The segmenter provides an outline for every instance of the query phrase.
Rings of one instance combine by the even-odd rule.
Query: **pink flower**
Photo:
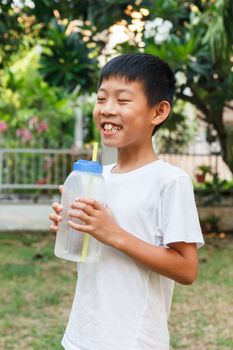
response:
[[[4,121],[0,121],[0,134],[2,131],[2,133],[6,131],[8,127],[6,123]]]
[[[45,122],[40,122],[37,127],[37,131],[40,133],[41,133],[47,130],[48,128],[48,124]]]
[[[39,185],[43,185],[47,183],[47,179],[45,178],[42,178],[38,179],[36,183]]]
[[[16,135],[17,137],[21,137],[22,135],[22,129],[17,129],[16,131]]]
[[[16,136],[21,138],[22,140],[28,142],[26,141],[31,141],[32,139],[32,134],[30,130],[26,128],[20,128],[16,130]]]

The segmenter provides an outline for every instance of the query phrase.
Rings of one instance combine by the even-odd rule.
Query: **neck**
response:
[[[149,144],[144,146],[137,149],[137,147],[127,148],[128,149],[122,148],[118,149],[118,154],[117,163],[115,167],[114,168],[114,172],[125,172],[134,170],[158,159],[153,149],[152,142]]]

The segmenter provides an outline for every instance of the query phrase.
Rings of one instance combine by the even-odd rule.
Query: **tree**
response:
[[[142,8],[147,8],[150,13],[150,19],[145,23],[144,39],[145,47],[137,45],[137,40],[132,47],[127,43],[126,49],[131,51],[140,50],[159,56],[170,64],[178,77],[177,99],[191,103],[198,108],[198,117],[206,122],[211,130],[215,130],[221,145],[223,158],[233,173],[233,128],[224,124],[223,116],[225,109],[233,110],[231,103],[233,99],[233,73],[232,69],[233,45],[233,32],[232,28],[233,8],[233,0],[156,0],[129,1],[101,0],[89,0],[85,2],[72,0],[47,1],[49,0],[34,1],[34,7],[27,7],[22,0],[22,8],[14,12],[13,7],[14,0],[4,0],[0,13],[0,26],[3,30],[0,39],[3,66],[7,65],[15,50],[25,45],[32,46],[38,41],[43,44],[42,69],[45,79],[51,84],[66,87],[69,91],[74,89],[79,77],[82,86],[87,90],[91,88],[91,81],[95,80],[95,69],[98,65],[93,61],[106,43],[93,37],[100,32],[123,18],[130,25],[134,11],[138,11]],[[81,43],[83,36],[82,31],[88,29],[90,33],[86,44]],[[69,25],[78,19],[82,21],[83,25],[77,24],[74,31],[69,31]],[[77,68],[77,61],[81,60],[81,66]],[[118,46],[119,53],[124,49]],[[26,36],[30,40],[23,40]],[[140,21],[145,21],[144,16]],[[73,58],[70,63],[69,57]]]
[[[49,118],[49,132],[53,129],[65,131],[70,130],[70,120],[66,119],[66,114],[63,108],[74,90],[89,91],[96,85],[97,57],[105,42],[97,38],[96,34],[114,23],[117,19],[127,18],[124,9],[133,1],[91,0],[86,2],[70,0],[49,1],[45,0],[37,1],[15,0],[4,0],[0,6],[0,51],[1,55],[0,66],[0,75],[5,82],[1,89],[0,108],[2,112],[2,117],[11,129],[18,128],[23,122],[25,131],[34,114],[47,123]],[[26,72],[18,79],[12,73],[12,67],[29,54],[35,48],[43,51],[40,56],[40,74],[38,74],[38,67],[35,68],[36,74],[36,81],[30,74],[25,76]],[[19,102],[18,104],[6,98],[6,89]],[[57,124],[52,122],[52,116],[56,116],[58,124],[62,124],[62,128],[56,128]],[[32,83],[30,87],[27,83],[28,78]],[[60,114],[57,107],[61,108]],[[65,90],[63,95],[61,89]]]
[[[177,92],[177,98],[191,103],[196,106],[199,111],[198,117],[206,122],[217,134],[221,146],[223,158],[233,173],[233,127],[224,123],[223,115],[226,108],[233,110],[230,103],[233,99],[233,72],[232,68],[233,48],[233,32],[232,28],[233,8],[233,0],[198,1],[182,1],[166,0],[168,1],[157,0],[153,8],[150,9],[150,21],[145,24],[144,38],[145,42],[145,52],[157,55],[168,62],[177,74],[177,77],[181,76]]]
[[[40,56],[35,48],[30,51],[26,52],[22,57],[18,56],[14,63],[1,72],[0,101],[0,118],[9,130],[4,130],[5,138],[0,142],[0,146],[5,146],[16,147],[22,144],[27,146],[30,145],[36,147],[71,147],[73,140],[73,127],[75,119],[74,112],[70,106],[71,96],[63,89],[59,87],[51,87],[44,81],[39,71],[39,62]]]
[[[11,0],[3,0],[0,5],[0,70],[12,64],[12,57],[20,50],[25,50],[25,48],[29,48],[32,43],[33,39],[38,36],[38,32],[39,30],[38,25],[35,25],[35,17],[29,15],[25,12],[20,11],[13,7],[15,1]]]
[[[69,91],[73,91],[78,84],[84,91],[90,90],[96,87],[97,76],[96,72],[98,69],[97,58],[107,41],[101,39],[97,34],[104,30],[108,30],[110,26],[120,20],[131,20],[125,11],[129,5],[137,7],[140,5],[135,5],[136,0],[122,0],[118,1],[112,0],[90,0],[86,2],[70,0],[50,1],[45,0],[39,1],[34,1],[35,7],[30,9],[26,9],[27,14],[36,18],[35,24],[43,24],[40,36],[44,39],[43,44],[45,51],[42,55],[42,72],[46,81],[53,85],[63,86]]]
[[[96,34],[108,28],[117,21],[129,18],[124,10],[131,4],[135,6],[135,0],[122,0],[118,1],[112,0],[90,0],[86,2],[82,1],[68,0],[51,1],[45,0],[32,0],[29,7],[28,2],[24,0],[4,0],[0,7],[0,47],[2,59],[2,68],[7,65],[15,52],[21,49],[25,49],[25,44],[31,49],[35,43],[39,43],[44,49],[41,58],[42,72],[46,81],[53,85],[64,86],[66,90],[71,91],[79,84],[85,91],[91,88],[93,81],[96,82],[96,75],[97,63],[96,58],[101,50],[104,46],[105,42],[97,38]]]
[[[90,57],[93,50],[89,49],[83,39],[82,34],[74,31],[68,32],[69,27],[68,24],[64,24],[53,18],[49,24],[49,26],[46,32],[46,41],[43,46],[44,48],[41,58],[41,71],[46,81],[55,86],[62,86],[66,91],[71,92],[78,86],[85,91],[91,88],[97,67],[96,59]]]

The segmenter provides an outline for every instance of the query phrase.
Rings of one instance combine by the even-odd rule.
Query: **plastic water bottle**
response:
[[[102,175],[103,168],[101,164],[96,161],[79,160],[73,164],[73,170],[65,181],[62,194],[61,203],[63,209],[61,213],[62,219],[59,223],[56,237],[54,254],[58,257],[68,260],[78,262],[94,262],[98,260],[101,247],[101,243],[87,233],[80,232],[71,228],[67,221],[71,219],[68,215],[68,211],[73,210],[70,206],[72,202],[74,202],[77,197],[83,197],[95,199],[101,203],[104,204],[106,196],[106,189],[104,179]],[[80,223],[80,220],[71,218],[75,222]]]

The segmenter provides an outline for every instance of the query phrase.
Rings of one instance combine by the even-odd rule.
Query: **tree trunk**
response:
[[[214,127],[217,132],[219,140],[221,147],[221,151],[224,162],[226,163],[233,175],[233,126],[228,124],[224,124],[223,121],[223,107],[221,110],[217,111],[211,111],[209,114],[208,119],[211,120]]]
[[[223,121],[223,117],[224,105],[220,105],[217,110],[215,109],[210,109],[210,106],[216,106],[216,103],[207,103],[200,98],[195,91],[195,89],[192,85],[191,88],[195,93],[191,96],[187,96],[182,93],[177,93],[177,97],[184,101],[188,102],[192,104],[196,107],[202,112],[202,116],[200,119],[208,124],[212,124],[217,133],[221,148],[221,153],[224,161],[229,168],[229,169],[233,175],[233,125],[226,124],[224,125]]]
[[[223,153],[223,159],[228,166],[232,173],[233,175],[233,125],[225,125],[225,135],[226,135],[224,140],[220,140],[221,146],[222,148],[222,142],[224,143],[225,147],[225,153]]]

